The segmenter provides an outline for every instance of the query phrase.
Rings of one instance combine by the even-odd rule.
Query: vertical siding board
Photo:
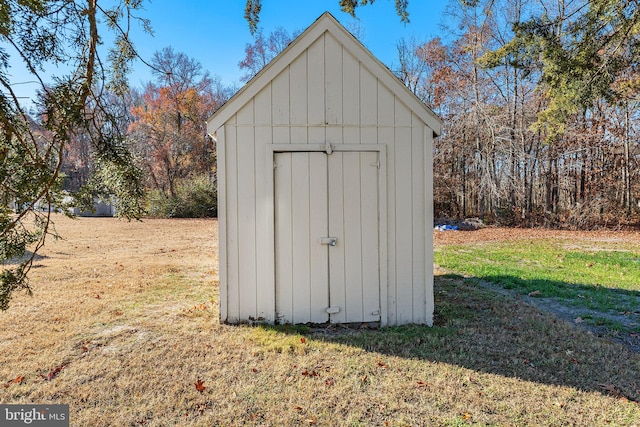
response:
[[[276,311],[282,322],[293,322],[293,283],[292,274],[293,246],[291,210],[292,206],[292,153],[276,153],[275,158],[276,168],[274,173],[275,201],[274,205],[275,215],[275,273]]]
[[[335,323],[343,323],[346,321],[345,276],[345,245],[344,212],[343,208],[344,204],[344,193],[343,160],[342,153],[334,153],[328,157],[328,185],[329,207],[329,236],[338,238],[336,246],[330,247],[329,260],[330,265],[329,270],[329,286],[330,304],[334,307],[340,307],[340,312],[331,315],[331,321]]]
[[[378,107],[377,112],[377,126],[382,127],[392,127],[397,125],[395,121],[397,114],[395,113],[396,103],[394,94],[380,82],[378,82],[377,87],[378,96],[377,103]]]
[[[399,325],[411,322],[413,317],[412,286],[413,282],[412,251],[412,229],[411,172],[411,139],[410,128],[404,127],[397,127],[395,131],[395,224],[396,231],[395,242],[395,257],[397,297],[397,321]]]
[[[226,157],[225,161],[227,182],[226,189],[227,237],[226,243],[227,263],[227,281],[228,321],[234,323],[241,319],[240,314],[239,279],[238,216],[238,183],[237,126],[231,125],[225,128],[225,137],[227,141],[225,145]]]
[[[320,245],[320,237],[329,237],[328,224],[328,184],[327,155],[318,152],[309,154],[311,160],[309,169],[310,179],[310,203],[309,207],[310,213],[310,257],[311,261],[310,268],[310,296],[311,314],[310,321],[316,323],[323,323],[329,320],[326,309],[329,305],[329,247],[325,245]]]
[[[365,144],[373,144],[378,143],[377,119],[378,113],[378,99],[377,82],[374,76],[360,63],[358,68],[359,84],[359,105],[358,103],[360,126],[360,143]]]
[[[273,123],[272,110],[272,85],[268,84],[254,97],[253,104],[253,125],[266,125],[270,127]]]
[[[269,230],[273,223],[268,222],[273,220],[273,192],[268,192],[266,175],[273,172],[272,163],[267,163],[265,158],[266,144],[271,142],[271,127],[256,127],[255,166],[255,189],[256,193],[254,202],[256,211],[255,220],[256,252],[255,256],[256,262],[257,317],[260,318],[273,320],[275,304],[275,295],[273,287],[273,237]]]
[[[271,83],[272,93],[272,107],[273,125],[289,125],[290,123],[290,73],[290,66],[284,69],[281,73],[277,75]]]
[[[293,153],[292,158],[292,222],[293,264],[293,322],[296,323],[309,321],[311,311],[310,300],[310,272],[311,268],[310,249],[310,210],[309,153]]]
[[[325,45],[324,36],[314,42],[307,50],[307,79],[308,99],[309,101],[305,107],[308,112],[308,124],[312,126],[314,125],[325,126],[325,116]]]
[[[377,128],[377,136],[378,144],[384,144],[388,147],[387,152],[387,159],[386,192],[387,198],[386,202],[387,212],[387,256],[385,261],[387,265],[387,281],[388,285],[387,294],[387,308],[388,322],[396,325],[397,317],[397,304],[396,255],[396,171],[395,148],[396,144],[393,124],[394,110],[394,95],[380,83],[376,83],[376,88],[377,97],[375,101],[376,108],[375,121],[381,120],[381,124]]]
[[[256,232],[256,208],[255,204],[256,192],[255,184],[256,180],[255,173],[255,128],[249,125],[255,122],[254,107],[254,102],[250,102],[238,112],[237,144],[238,184],[238,232],[239,254],[239,279],[240,313],[242,318],[257,317]]]
[[[272,95],[273,139],[274,143],[290,143],[290,131],[289,127],[290,121],[290,94],[289,90],[290,86],[289,71],[289,66],[284,71],[279,74],[273,81],[271,85],[272,89]]]
[[[378,88],[378,82],[374,75],[361,64],[359,68],[360,84],[360,106],[360,124],[364,127],[378,125],[378,103],[379,99]]]
[[[395,191],[396,185],[395,172],[396,171],[394,133],[393,128],[378,128],[378,135],[379,143],[387,145],[387,175],[381,179],[386,179],[386,221],[387,225],[386,230],[387,254],[385,259],[387,275],[387,283],[388,321],[392,324],[396,324],[397,318],[397,299],[396,290],[397,286],[396,273],[396,198]]]
[[[322,36],[311,45],[307,51],[307,78],[308,102],[306,108],[308,112],[308,143],[319,143],[324,144],[326,140],[325,127],[326,122],[325,117],[326,106],[325,93],[325,45],[324,36]]]
[[[255,197],[253,203],[255,207],[255,229],[256,295],[256,318],[268,319],[273,317],[274,308],[272,287],[267,285],[267,279],[272,270],[269,266],[270,243],[268,242],[269,236],[267,219],[269,218],[268,201],[273,195],[267,193],[267,181],[264,177],[271,172],[265,160],[266,145],[272,143],[273,132],[272,121],[272,86],[268,85],[255,97],[254,108],[255,122],[261,124],[255,127],[254,136],[254,168],[255,172],[254,179]]]
[[[342,102],[343,98],[343,75],[342,71],[343,57],[343,48],[333,36],[327,33],[325,36],[325,50],[324,52],[325,58],[324,62],[325,66],[325,101],[326,105],[325,122],[330,125],[341,125],[343,122]]]
[[[406,105],[401,102],[396,96],[393,103],[395,104],[394,111],[394,116],[393,118],[395,127],[410,127],[412,124],[412,119],[413,113],[408,109]],[[406,142],[410,144],[410,141],[406,141]]]
[[[433,248],[433,224],[434,220],[433,205],[433,130],[425,126],[424,133],[425,140],[424,145],[424,164],[426,180],[425,190],[426,211],[425,244],[427,249],[425,253],[426,281],[426,301],[425,306],[426,316],[425,321],[429,326],[433,326],[434,301]]]
[[[343,121],[343,142],[346,144],[356,144],[361,143],[360,136],[360,77],[359,62],[345,49],[343,49],[343,65],[341,70],[343,83],[342,105]]]
[[[362,244],[362,229],[361,194],[363,190],[361,180],[360,153],[354,152],[342,153],[343,161],[342,169],[343,177],[344,199],[343,210],[344,224],[342,244],[345,256],[344,264],[345,274],[345,322],[359,322],[365,319],[363,308],[363,286],[362,267],[363,263]]]
[[[221,323],[228,321],[228,280],[227,273],[228,269],[227,220],[227,214],[228,204],[226,199],[227,195],[227,182],[226,175],[227,171],[226,162],[226,148],[225,127],[223,126],[217,130],[217,138],[216,145],[217,157],[216,161],[218,192],[218,204],[221,208],[218,211],[218,240],[219,264],[218,268],[219,276],[219,314]]]
[[[342,84],[342,100],[343,124],[347,126],[356,126],[360,124],[360,62],[350,54],[347,50],[343,49],[342,57],[343,63],[341,72]]]
[[[425,310],[426,293],[425,258],[425,225],[426,218],[425,189],[426,181],[424,161],[424,125],[417,117],[413,116],[413,125],[411,129],[411,160],[412,182],[411,186],[412,192],[412,229],[413,257],[412,261],[413,271],[413,317],[412,322],[422,324],[426,323]]]
[[[291,143],[308,143],[308,138],[307,128],[308,120],[308,112],[307,108],[308,102],[307,57],[307,51],[293,61],[289,67],[290,101],[290,139]]]
[[[379,192],[378,180],[379,166],[379,152],[363,152],[360,156],[360,182],[361,188],[360,201],[360,215],[362,263],[362,295],[358,296],[362,299],[364,321],[373,321],[380,320],[380,278],[379,257],[380,253],[379,234],[380,225],[378,196]]]
[[[388,212],[387,207],[388,203],[387,190],[387,178],[388,174],[387,157],[388,145],[383,145],[380,150],[378,160],[379,164],[378,175],[378,212],[379,232],[378,236],[379,242],[379,278],[380,284],[379,288],[380,300],[380,318],[382,326],[387,326],[390,322],[391,318],[389,314],[390,304],[388,304],[390,290],[388,268],[389,268],[388,257],[389,246],[388,241],[388,231],[389,223],[387,218]]]
[[[395,251],[397,311],[397,324],[403,324],[412,322],[413,316],[413,268],[412,264],[413,256],[412,252],[413,248],[412,221],[412,175],[411,168],[412,164],[411,141],[411,112],[394,96],[394,107],[393,122],[395,126],[394,138],[395,142],[395,214],[396,230]]]

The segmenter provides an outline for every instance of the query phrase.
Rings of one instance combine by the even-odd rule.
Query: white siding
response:
[[[290,181],[291,188],[274,188],[274,153],[269,151],[270,144],[309,145],[316,153],[327,141],[336,147],[358,144],[377,144],[385,147],[379,154],[381,163],[385,164],[380,204],[384,210],[385,223],[378,227],[385,235],[372,240],[357,226],[343,224],[340,231],[364,246],[380,244],[387,246],[377,248],[381,258],[373,259],[363,252],[351,252],[350,259],[335,257],[336,269],[346,282],[368,282],[367,271],[378,269],[380,278],[383,324],[431,323],[433,310],[432,245],[432,154],[433,130],[406,102],[406,94],[396,92],[405,89],[386,77],[387,70],[373,70],[370,57],[346,42],[344,33],[321,32],[282,67],[250,98],[236,109],[218,130],[218,160],[220,212],[220,240],[221,319],[232,323],[253,318],[275,322],[275,305],[291,307],[285,312],[293,319],[317,318],[303,302],[321,296],[312,294],[314,287],[297,290],[298,282],[313,283],[307,270],[298,268],[314,256],[312,243],[298,240],[295,229],[309,229],[310,223],[296,224],[289,237],[284,230],[277,238],[283,245],[282,251],[274,253],[275,228],[279,234],[287,219],[283,209],[296,209],[298,218],[318,215],[310,189],[320,184],[311,182],[314,178],[303,171],[316,167],[311,155],[305,163],[291,162],[291,156],[277,154],[276,174],[286,173],[303,178]],[[329,187],[347,188],[343,182],[372,179],[365,171],[370,158],[345,153],[341,160],[350,164],[328,172]],[[340,290],[346,310],[341,321],[350,321],[352,312],[365,312],[370,292],[342,284]],[[363,199],[353,204],[351,194],[327,195],[341,198],[347,217],[370,223],[374,218],[362,216],[362,210],[370,211],[373,200]],[[276,302],[276,282],[287,289]],[[367,264],[372,268],[356,267]]]

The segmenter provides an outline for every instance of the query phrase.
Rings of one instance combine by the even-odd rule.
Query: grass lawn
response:
[[[32,277],[34,296],[16,295],[8,312],[0,313],[0,403],[70,404],[72,426],[419,426],[583,426],[587,425],[636,426],[640,425],[640,354],[588,333],[531,306],[482,287],[475,280],[453,275],[436,276],[436,326],[405,326],[375,330],[342,328],[312,329],[304,327],[232,326],[218,324],[217,222],[204,220],[150,220],[130,223],[109,219],[86,218],[75,221],[58,218],[58,232],[67,239],[49,244]]]
[[[614,239],[594,241],[555,239],[522,240],[439,247],[435,254],[435,262],[443,268],[492,283],[507,289],[512,289],[523,295],[552,299],[566,306],[589,309],[580,317],[586,321],[607,326],[614,330],[636,334],[640,333],[640,242],[621,242]],[[615,320],[615,315],[621,316],[619,321]]]

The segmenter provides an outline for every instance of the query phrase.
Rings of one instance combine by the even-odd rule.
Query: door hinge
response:
[[[381,310],[377,310],[373,312],[372,311],[371,315],[376,316],[377,316],[381,315]]]
[[[379,160],[375,163],[371,164],[371,166],[373,166],[379,169],[380,169],[380,162]]]
[[[326,308],[326,312],[329,314],[336,314],[340,312],[340,307],[338,306],[334,306],[332,307],[328,307]]]

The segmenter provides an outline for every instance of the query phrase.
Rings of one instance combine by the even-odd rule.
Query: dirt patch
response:
[[[542,239],[555,239],[567,241],[586,241],[616,243],[636,243],[640,242],[640,231],[611,231],[607,230],[587,231],[556,230],[544,229],[529,229],[488,227],[486,228],[469,231],[438,231],[434,232],[434,246],[470,244],[503,241]]]

